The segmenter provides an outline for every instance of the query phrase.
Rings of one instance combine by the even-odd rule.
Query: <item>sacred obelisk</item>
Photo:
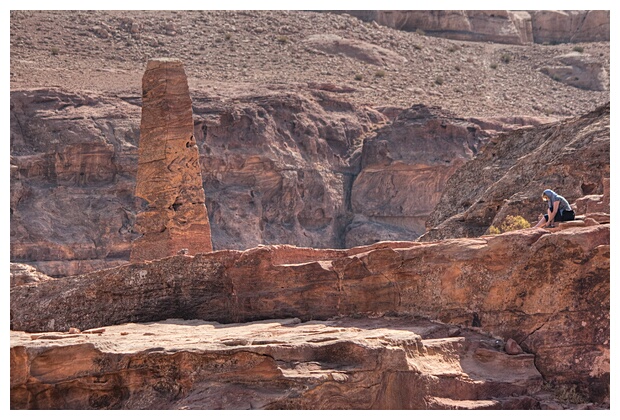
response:
[[[175,59],[153,59],[148,62],[142,81],[142,113],[138,151],[138,170],[136,180],[135,196],[144,200],[136,215],[135,230],[142,235],[133,241],[130,262],[153,260],[182,253],[193,255],[212,251],[211,231],[205,201],[198,150],[194,136],[192,106],[187,79],[182,62]]]

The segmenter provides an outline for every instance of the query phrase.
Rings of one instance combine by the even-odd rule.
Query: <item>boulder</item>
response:
[[[512,355],[517,355],[523,353],[523,350],[515,340],[511,338],[510,337],[507,341],[506,339],[505,347],[504,349],[507,354]]]
[[[581,54],[577,52],[573,52],[556,58],[560,63],[560,65],[542,67],[540,71],[557,81],[563,83],[582,89],[589,90],[602,91],[609,90],[609,77],[607,72],[604,67],[603,63],[586,54]]]
[[[610,10],[574,10],[569,11],[551,10],[538,10],[536,11],[529,11],[531,18],[531,22],[534,42],[539,43],[593,42],[610,41]]]

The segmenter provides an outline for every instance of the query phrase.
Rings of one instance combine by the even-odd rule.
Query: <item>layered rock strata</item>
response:
[[[539,43],[591,42],[606,41],[610,40],[610,10],[589,10],[591,11],[579,10],[564,11],[556,10],[539,10],[529,12],[531,16],[534,42]]]
[[[392,317],[388,319],[342,318],[337,320],[300,323],[299,319],[280,319],[251,323],[227,325],[197,320],[172,319],[150,324],[126,324],[77,333],[49,333],[32,335],[21,332],[11,332],[11,409],[366,409],[524,409],[541,408],[539,392],[543,379],[534,365],[534,356],[530,354],[508,355],[503,350],[504,343],[490,336],[421,319]]]
[[[422,31],[429,35],[459,40],[523,45],[534,42],[539,43],[596,42],[610,40],[610,10],[597,10],[561,11],[557,10],[525,11],[446,10],[440,11],[424,10],[396,11],[380,10],[378,11],[345,11],[349,14],[366,21],[373,21],[389,27],[409,31]]]
[[[142,112],[135,196],[143,200],[136,216],[135,229],[141,236],[133,242],[130,260],[134,262],[157,259],[183,252],[193,254],[212,251],[211,231],[206,207],[198,149],[195,138],[191,98],[182,62],[174,59],[157,59],[148,61],[142,84]]]
[[[425,241],[459,237],[475,237],[484,234],[490,226],[499,226],[508,215],[523,217],[534,224],[546,210],[540,199],[541,192],[547,188],[551,188],[572,203],[584,196],[604,194],[604,181],[610,177],[610,108],[608,104],[584,116],[565,120],[557,124],[528,129],[521,129],[494,137],[475,158],[464,165],[450,178],[436,208],[427,220],[427,232],[418,240]]]
[[[418,104],[400,112],[391,124],[378,130],[375,134],[364,141],[361,159],[361,169],[353,184],[351,192],[351,206],[354,217],[346,232],[346,248],[365,245],[384,240],[413,240],[425,232],[425,221],[438,203],[446,183],[452,174],[466,162],[472,159],[489,138],[489,134],[476,123],[454,116],[438,108]]]
[[[550,121],[543,118],[457,118],[428,106],[429,117],[412,117],[423,111],[397,108],[353,106],[341,92],[348,92],[349,86],[315,82],[297,92],[273,92],[260,96],[245,96],[229,102],[198,91],[193,98],[194,130],[204,186],[214,249],[246,249],[262,244],[286,243],[315,248],[341,248],[373,243],[379,240],[412,240],[420,234],[423,215],[429,212],[452,165],[458,165],[469,156],[469,138],[479,141],[495,133]],[[135,198],[141,97],[76,94],[48,89],[11,92],[11,261],[33,265],[49,276],[62,277],[114,266],[129,262],[132,241],[138,236],[135,230],[136,207]],[[427,151],[441,143],[456,154],[447,157],[451,164],[431,159],[425,161],[397,144],[401,141]],[[392,164],[378,157],[362,157],[364,150],[375,150],[381,142]],[[406,184],[405,174],[417,175],[423,185]],[[481,128],[473,133],[449,137],[450,133],[463,132],[463,127]],[[417,141],[429,137],[431,128],[438,136],[426,146]],[[386,188],[375,188],[382,173]],[[392,189],[392,180],[407,194]],[[422,167],[428,165],[428,177],[422,177]],[[351,199],[355,181],[355,211]],[[395,206],[380,206],[383,199]],[[408,192],[422,195],[418,201]],[[430,179],[435,173],[441,180]],[[394,198],[384,190],[395,192]]]
[[[129,260],[132,241],[136,236],[132,228],[135,220],[134,195],[137,154],[139,105],[130,98],[121,98],[92,93],[70,93],[55,89],[11,91],[10,226],[10,245],[11,261],[27,263],[52,276],[67,276],[124,264]]]
[[[473,325],[504,339],[513,338],[525,351],[536,354],[537,366],[545,380],[579,384],[594,399],[603,400],[609,396],[610,225],[598,224],[590,227],[572,227],[553,233],[537,229],[471,239],[464,238],[431,243],[395,242],[344,250],[324,250],[279,246],[260,247],[246,251],[220,251],[194,256],[175,256],[147,263],[134,264],[73,277],[23,284],[11,288],[11,329],[33,332],[68,331],[72,326],[81,330],[131,322],[154,322],[169,318],[198,319],[228,323],[275,318],[325,319],[346,315],[411,314],[463,326]]]

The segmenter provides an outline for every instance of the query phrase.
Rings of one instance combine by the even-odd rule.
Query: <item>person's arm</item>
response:
[[[546,224],[547,226],[551,226],[552,225],[556,214],[557,214],[559,207],[559,201],[555,201],[553,204],[553,208],[552,212],[548,207],[547,211],[548,215],[548,219],[549,219]]]

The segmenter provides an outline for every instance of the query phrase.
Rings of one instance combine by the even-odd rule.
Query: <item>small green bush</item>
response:
[[[356,74],[354,78],[356,79],[354,80],[361,81],[363,80],[363,75],[361,74]]]
[[[581,404],[587,402],[587,398],[580,392],[576,385],[568,385],[559,385],[554,388],[554,393],[557,399],[564,403],[575,404]]]
[[[502,233],[512,231],[528,228],[532,225],[521,216],[514,216],[508,215],[502,222],[499,227],[491,226],[489,229],[489,234],[493,235]]]
[[[492,63],[490,66],[490,68],[495,70],[496,68],[497,70],[497,65],[496,63]]]
[[[289,42],[289,38],[288,37],[284,35],[280,35],[279,37],[278,35],[277,41],[282,44],[285,44]]]
[[[386,74],[384,70],[377,70],[375,73],[375,77],[381,77],[379,78],[385,77]]]
[[[440,85],[442,85],[444,82],[444,80],[442,76],[440,75],[438,76],[437,76],[435,80],[435,84]]]
[[[51,54],[54,55],[58,55],[60,51],[58,47],[52,47],[51,50]]]
[[[510,63],[510,62],[512,58],[511,54],[507,53],[503,53],[501,57],[501,61],[505,63],[506,64]]]
[[[584,52],[584,48],[580,46],[574,46],[573,49],[573,51],[580,52],[578,53],[582,53]]]
[[[425,31],[420,28],[417,28],[415,32],[416,34],[424,36],[425,35]]]

